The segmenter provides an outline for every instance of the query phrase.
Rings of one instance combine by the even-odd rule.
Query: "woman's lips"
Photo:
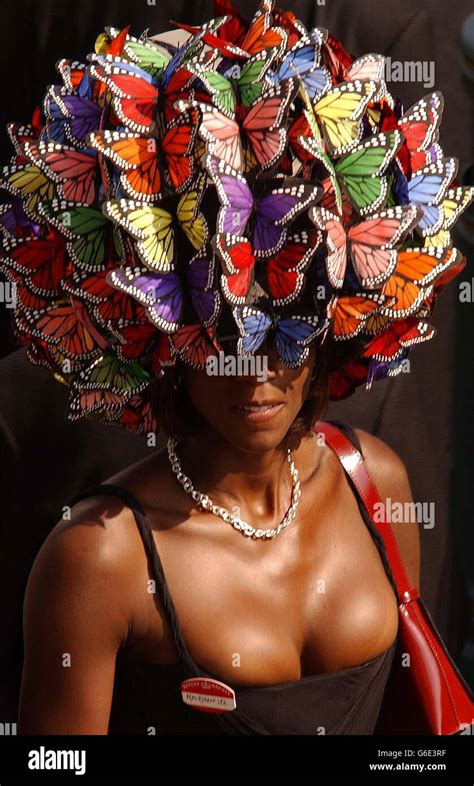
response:
[[[240,405],[232,407],[239,417],[249,422],[259,422],[268,420],[274,417],[283,409],[284,405],[282,402],[267,402],[260,404],[256,404]]]

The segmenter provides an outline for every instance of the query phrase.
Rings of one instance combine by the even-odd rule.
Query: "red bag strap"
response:
[[[327,445],[335,452],[346,472],[351,479],[361,498],[370,519],[381,536],[401,603],[407,603],[418,598],[420,593],[410,584],[398,546],[390,524],[376,520],[374,514],[374,506],[381,503],[383,504],[376,486],[369,474],[362,454],[342,431],[332,424],[320,421],[315,424],[314,431],[323,434]]]

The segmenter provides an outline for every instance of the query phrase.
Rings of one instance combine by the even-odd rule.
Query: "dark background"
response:
[[[471,509],[474,432],[474,381],[472,375],[473,338],[473,304],[460,304],[457,282],[440,299],[433,321],[439,332],[434,340],[411,354],[412,373],[375,384],[371,391],[359,390],[352,398],[331,408],[330,414],[381,437],[400,454],[408,468],[415,501],[436,502],[436,524],[433,530],[422,530],[422,593],[436,622],[466,676],[474,680],[474,646],[472,642],[474,538]],[[21,667],[21,606],[26,580],[37,550],[61,514],[61,508],[77,492],[141,458],[149,450],[142,440],[119,430],[92,423],[68,423],[62,419],[68,393],[45,372],[28,364],[23,350],[13,352],[6,309],[0,313],[0,411],[0,488],[2,503],[2,588],[0,614],[6,634],[0,654],[0,673],[6,676],[0,721],[13,721]],[[49,83],[59,81],[53,65],[60,57],[84,60],[105,25],[130,26],[136,36],[149,27],[151,35],[170,28],[169,19],[197,23],[211,17],[211,2],[158,0],[155,7],[141,0],[3,0],[2,9],[4,24],[1,53],[0,160],[6,164],[12,152],[4,127],[8,121],[28,122]],[[325,6],[313,0],[288,1],[285,5],[308,25],[325,25],[355,56],[374,51],[398,60],[435,60],[436,68],[435,88],[445,93],[445,110],[441,141],[445,154],[459,157],[461,174],[474,160],[474,88],[461,78],[460,27],[472,9],[471,0],[444,3],[434,0],[326,0]],[[406,107],[429,91],[422,84],[392,83],[388,89],[402,97]],[[473,279],[474,242],[465,235],[455,238],[469,260],[461,279]],[[236,4],[245,15],[252,16],[257,2],[242,0]]]

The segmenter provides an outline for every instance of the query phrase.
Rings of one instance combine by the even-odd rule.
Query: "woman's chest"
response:
[[[300,522],[301,528],[312,525],[316,536],[305,539],[288,529],[284,540],[258,543],[259,550],[229,548],[229,537],[215,537],[215,533],[194,539],[168,531],[153,532],[167,585],[185,644],[193,660],[206,671],[221,679],[245,686],[259,686],[299,679],[304,676],[341,670],[372,660],[390,647],[396,635],[398,620],[396,600],[376,547],[358,511],[350,506],[327,512],[325,517],[309,512],[313,520]],[[133,637],[128,646],[128,657],[147,663],[173,664],[177,661],[170,614],[165,612],[160,577],[143,575],[143,584],[148,589],[137,602]],[[241,534],[234,531],[228,534],[241,539]]]

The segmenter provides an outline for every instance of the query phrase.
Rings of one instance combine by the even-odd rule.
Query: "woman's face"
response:
[[[262,452],[276,448],[284,439],[307,397],[316,356],[316,348],[313,343],[307,360],[297,369],[288,369],[279,360],[273,347],[267,347],[260,357],[255,356],[255,367],[251,369],[252,374],[231,376],[211,375],[205,370],[194,370],[188,367],[183,369],[183,382],[194,406],[213,430],[235,448],[243,451]],[[266,374],[261,373],[262,368],[266,369]]]

